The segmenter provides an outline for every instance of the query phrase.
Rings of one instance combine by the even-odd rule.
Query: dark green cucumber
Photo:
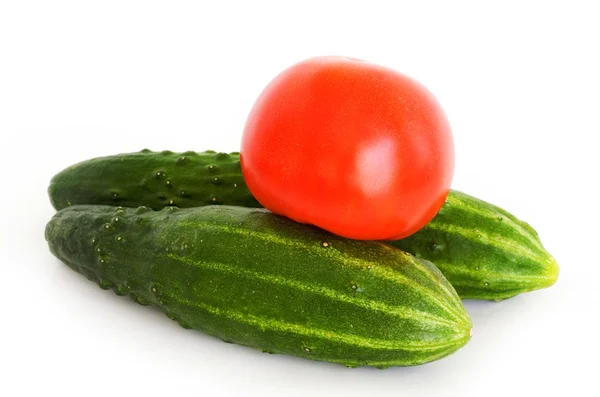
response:
[[[545,250],[533,228],[509,213],[491,204],[452,189],[445,205],[433,220],[419,232],[408,238],[391,243],[396,246],[435,263],[442,271],[463,299],[504,299],[523,293],[551,286],[556,282],[559,270],[554,258]],[[158,209],[170,204],[182,207],[194,207],[217,203],[254,207],[260,207],[243,182],[238,153],[220,154],[210,151],[198,154],[142,151],[142,152],[105,157],[86,161],[62,171],[53,178],[49,190],[51,201],[57,210],[71,204],[113,204],[136,207],[142,205]],[[182,156],[188,160],[185,164],[178,164]],[[177,198],[177,191],[190,192]],[[221,178],[219,172],[226,173]]]
[[[102,204],[135,207],[142,205],[158,210],[166,206],[193,207],[214,204],[235,205],[249,207],[261,207],[248,190],[241,174],[239,153],[217,153],[213,151],[176,153],[170,151],[154,152],[146,149],[139,152],[91,159],[74,165],[55,175],[50,184],[48,191],[52,205],[57,209],[79,204]]]
[[[466,344],[470,338],[472,324],[458,295],[436,267],[430,263],[383,243],[344,239],[311,226],[299,224],[265,210],[230,206],[209,206],[186,209],[171,207],[158,211],[107,206],[78,205],[58,211],[46,227],[46,236],[51,252],[74,270],[97,282],[103,289],[113,289],[118,295],[128,295],[138,303],[155,306],[186,328],[193,328],[226,341],[257,348],[265,352],[285,354],[350,366],[406,366],[422,364],[447,356]]]
[[[446,202],[433,220],[425,227],[416,233],[404,239],[391,242],[394,246],[431,261],[440,269],[463,299],[478,299],[501,300],[526,292],[548,287],[554,284],[558,278],[559,268],[555,260],[543,246],[536,231],[529,225],[503,209],[458,191],[453,191],[448,197]]]

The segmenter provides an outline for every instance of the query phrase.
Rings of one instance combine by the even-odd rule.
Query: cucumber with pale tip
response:
[[[389,243],[394,246],[431,261],[442,271],[463,299],[503,300],[524,293],[552,286],[558,280],[559,268],[555,259],[544,247],[536,231],[529,225],[503,209],[458,191],[452,191],[436,216],[428,225],[409,237]]]
[[[559,268],[555,260],[543,246],[536,232],[530,225],[497,206],[456,190],[451,190],[443,207],[430,223],[413,235],[390,244],[433,262],[441,270],[463,299],[477,299],[500,300],[553,285],[558,278]],[[256,207],[261,207],[245,185],[241,169],[239,153],[217,153],[213,151],[176,153],[168,151],[158,152],[142,151],[87,160],[63,170],[52,179],[49,189],[50,199],[55,208],[59,209],[78,204],[102,204],[134,207],[147,206],[157,210],[168,206],[195,207],[217,204]]]

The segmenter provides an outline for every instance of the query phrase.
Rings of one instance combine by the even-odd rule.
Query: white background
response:
[[[0,396],[59,394],[63,396],[131,395],[136,396],[449,396],[600,395],[597,379],[599,348],[599,218],[598,213],[600,106],[600,31],[595,1],[544,2],[427,2],[291,2],[79,1],[5,1],[0,4],[0,69],[1,199],[0,258]],[[238,150],[243,124],[254,99],[273,76],[294,62],[317,55],[346,55],[389,66],[420,80],[435,94],[451,120],[457,155],[454,187],[497,204],[533,225],[562,268],[557,285],[499,303],[465,302],[474,323],[474,336],[467,346],[441,361],[413,368],[356,369],[282,356],[267,355],[183,329],[163,315],[102,290],[63,265],[48,252],[43,231],[53,212],[45,191],[52,176],[64,168],[87,158],[141,150]]]

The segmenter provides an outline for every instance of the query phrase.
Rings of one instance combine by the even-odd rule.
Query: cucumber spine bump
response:
[[[96,205],[77,205],[58,211],[47,225],[45,234],[51,252],[74,270],[97,282],[101,288],[114,290],[118,295],[128,295],[138,303],[157,307],[185,328],[193,328],[227,341],[271,352],[346,365],[379,367],[419,365],[439,359],[453,353],[467,343],[471,336],[472,323],[458,295],[436,267],[425,261],[383,243],[344,239],[311,226],[296,223],[265,210],[228,206],[209,206],[185,209],[170,207],[159,211]]]

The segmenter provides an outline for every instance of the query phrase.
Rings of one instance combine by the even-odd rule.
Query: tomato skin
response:
[[[399,239],[415,233],[429,222],[441,207],[450,189],[454,171],[454,145],[449,123],[441,107],[431,93],[419,83],[391,69],[370,63],[343,57],[317,57],[300,62],[283,71],[270,82],[257,99],[248,117],[243,133],[241,149],[241,164],[244,178],[250,191],[263,206],[276,213],[302,223],[309,223],[344,237],[366,240],[386,240]]]

